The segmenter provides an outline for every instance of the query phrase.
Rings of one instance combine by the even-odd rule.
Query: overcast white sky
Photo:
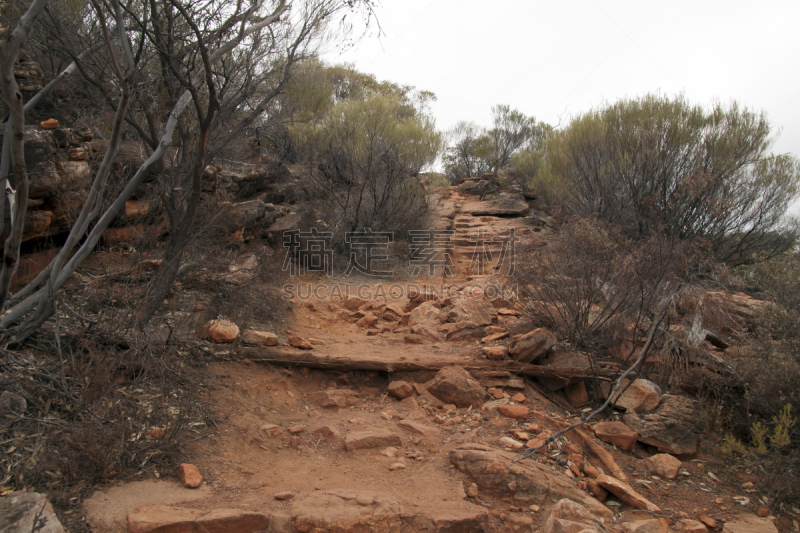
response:
[[[341,53],[333,49],[323,56],[329,63],[348,62],[380,78],[432,91],[439,97],[432,107],[439,129],[446,130],[462,119],[489,126],[491,105],[504,103],[552,124],[619,98],[654,92],[673,95],[682,91],[693,103],[728,102],[734,99],[751,108],[765,111],[778,137],[773,150],[800,155],[800,0],[725,1],[709,0],[576,0],[560,1],[382,0],[376,12],[384,34],[379,38],[373,30],[355,48]]]

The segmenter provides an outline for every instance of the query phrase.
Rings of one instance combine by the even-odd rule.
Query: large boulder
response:
[[[496,321],[498,315],[494,306],[489,302],[485,300],[474,298],[461,298],[454,300],[452,304],[444,310],[447,322],[454,323],[465,321],[471,322],[479,326],[486,326],[491,324]]]
[[[486,396],[486,389],[464,369],[460,367],[452,366],[442,368],[431,381],[426,384],[427,391],[442,402],[453,404],[459,407],[477,407],[483,404]]]
[[[57,518],[49,501],[43,494],[27,492],[13,492],[0,499],[0,531],[7,533],[64,533],[63,527]]]
[[[641,414],[631,411],[625,414],[624,419],[626,425],[639,434],[639,441],[657,447],[661,452],[679,455],[696,453],[704,426],[704,421],[696,401],[686,397],[664,394],[660,405],[652,412]]]
[[[555,344],[557,339],[554,334],[545,328],[537,328],[530,332],[514,339],[508,346],[509,353],[513,359],[526,363],[535,362],[547,353],[550,348]]]

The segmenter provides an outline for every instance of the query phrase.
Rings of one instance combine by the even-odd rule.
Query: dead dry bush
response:
[[[688,257],[680,244],[668,239],[656,238],[633,242],[608,226],[584,219],[569,219],[559,227],[555,237],[545,244],[522,250],[518,257],[514,275],[525,312],[539,325],[555,328],[560,336],[578,348],[616,347],[627,338],[635,345],[645,336],[649,321],[660,305],[682,289],[688,276]]]
[[[111,332],[96,330],[90,334],[70,323],[71,334],[55,339],[56,332],[47,327],[31,336],[26,347],[18,351],[3,350],[0,360],[0,386],[4,398],[12,400],[2,405],[3,415],[0,421],[0,437],[6,446],[0,462],[3,474],[0,490],[33,490],[47,493],[60,515],[69,522],[83,500],[95,487],[115,478],[170,471],[180,462],[179,451],[183,442],[204,428],[207,414],[196,392],[187,390],[184,360],[172,350],[153,350],[146,346],[132,347]]]

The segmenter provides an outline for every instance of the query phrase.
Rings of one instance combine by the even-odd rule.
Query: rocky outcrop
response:
[[[692,454],[696,453],[704,426],[704,422],[696,401],[686,397],[665,394],[662,398],[661,403],[655,410],[644,414],[629,411],[624,417],[625,424],[639,434],[639,441],[655,446],[662,452],[672,454]]]
[[[500,451],[480,444],[471,444],[452,450],[449,455],[451,463],[473,480],[481,491],[490,492],[518,503],[542,505],[546,502],[566,498],[583,504],[594,514],[603,518],[609,518],[613,515],[610,510],[596,500],[577,488],[569,478],[533,461],[513,462],[518,456],[512,453]]]

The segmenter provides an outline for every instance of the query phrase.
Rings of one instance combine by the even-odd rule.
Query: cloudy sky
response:
[[[382,0],[376,12],[384,35],[371,30],[356,47],[342,52],[333,48],[323,56],[330,62],[351,62],[359,69],[384,79],[433,91],[439,99],[432,107],[439,129],[446,130],[462,119],[488,126],[491,106],[502,102],[552,124],[567,122],[571,116],[626,96],[633,97],[654,91],[669,95],[683,92],[691,102],[702,104],[735,100],[751,108],[765,111],[777,135],[774,151],[800,154],[800,3],[796,0],[728,1],[706,0],[588,0],[544,1],[400,0]]]

